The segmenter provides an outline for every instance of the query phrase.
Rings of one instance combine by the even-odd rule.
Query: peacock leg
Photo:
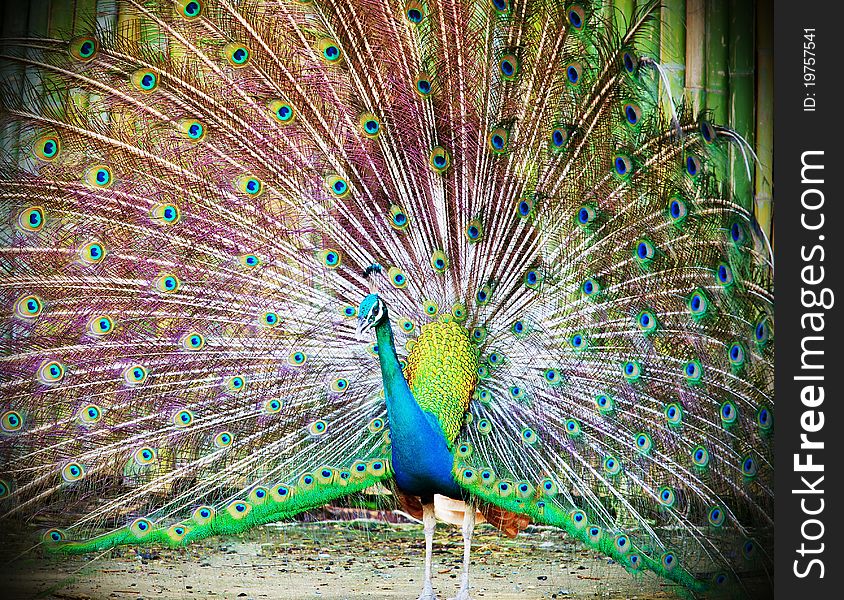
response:
[[[469,575],[470,559],[471,541],[475,524],[475,507],[471,504],[467,502],[465,507],[464,518],[462,528],[464,546],[463,561],[463,570],[461,578],[461,585],[458,594],[452,600],[470,600],[469,589]]]
[[[433,540],[436,522],[435,509],[432,499],[431,502],[423,504],[423,529],[425,536],[425,578],[422,593],[417,600],[436,600],[432,584],[432,562]]]

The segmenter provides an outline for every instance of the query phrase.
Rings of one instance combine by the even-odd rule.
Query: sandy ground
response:
[[[124,549],[110,551],[98,557],[38,558],[15,562],[11,570],[7,564],[3,598],[45,598],[65,600],[125,599],[130,600],[206,598],[248,600],[283,598],[336,600],[360,598],[417,598],[422,585],[424,540],[419,526],[368,522],[338,522],[270,525],[233,540],[208,539],[181,550]],[[634,577],[608,559],[580,550],[558,530],[530,528],[512,541],[487,525],[480,525],[473,543],[471,597],[503,600],[551,598],[666,599],[683,597],[676,587],[647,574]],[[458,528],[440,524],[437,529],[434,552],[434,584],[439,600],[454,596],[458,589],[463,541]]]

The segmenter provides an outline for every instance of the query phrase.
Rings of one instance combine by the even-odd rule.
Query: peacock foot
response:
[[[430,582],[426,582],[420,595],[417,600],[438,600]]]
[[[467,589],[461,589],[455,597],[447,599],[450,600],[472,600]]]

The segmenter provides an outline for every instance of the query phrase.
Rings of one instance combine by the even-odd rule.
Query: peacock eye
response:
[[[325,61],[331,64],[339,62],[342,57],[342,51],[335,41],[329,38],[324,38],[319,41],[318,46],[322,56]]]
[[[569,84],[575,86],[579,84],[580,82],[582,70],[580,63],[575,62],[567,65],[565,69],[567,78]]]
[[[508,54],[508,55],[503,56],[499,63],[499,67],[503,80],[513,80],[518,75],[519,67],[519,60],[513,55]]]
[[[247,47],[238,43],[228,43],[223,50],[223,55],[232,67],[239,68],[245,67],[249,62],[251,58],[251,53]]]

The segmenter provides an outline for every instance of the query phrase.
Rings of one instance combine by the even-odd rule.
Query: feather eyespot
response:
[[[705,293],[700,288],[692,293],[688,300],[687,304],[692,317],[697,320],[705,316],[709,309],[709,300]]]
[[[182,337],[180,343],[183,349],[190,351],[198,351],[204,348],[206,342],[204,336],[197,332],[189,332]]]
[[[404,15],[407,21],[412,25],[417,25],[422,22],[425,15],[423,5],[417,0],[410,0],[405,4],[404,11]]]
[[[133,454],[133,459],[136,464],[140,466],[147,466],[157,461],[157,455],[154,449],[147,447],[142,447]]]
[[[389,209],[389,221],[390,226],[397,230],[402,231],[408,227],[409,223],[409,218],[406,212],[398,205],[391,205]]]
[[[61,142],[59,136],[52,134],[48,134],[40,137],[33,142],[32,151],[33,155],[40,160],[46,162],[52,162],[60,155],[61,149]]]
[[[710,459],[709,451],[706,447],[702,446],[697,446],[691,451],[692,460],[695,466],[699,468],[704,468],[708,466]]]
[[[499,68],[502,78],[506,81],[513,81],[518,75],[520,66],[518,58],[514,55],[508,54],[503,56],[499,62]]]
[[[103,261],[106,255],[106,249],[99,241],[89,241],[81,246],[79,250],[79,256],[83,263],[91,265],[98,264]]]
[[[130,78],[131,84],[139,91],[146,94],[154,92],[159,86],[159,76],[156,71],[145,69],[134,71]]]
[[[708,520],[710,524],[716,527],[720,527],[725,522],[726,518],[726,514],[722,508],[718,506],[715,506],[709,509],[708,516]]]
[[[45,542],[49,544],[53,544],[67,540],[64,532],[60,530],[56,529],[49,529],[43,534],[42,538]]]
[[[537,433],[531,428],[528,427],[523,429],[521,434],[523,442],[528,445],[534,445],[539,441],[539,437]]]
[[[68,53],[76,60],[84,62],[88,62],[94,59],[99,50],[99,41],[95,38],[91,36],[80,36],[71,40],[68,46]]]
[[[741,468],[742,474],[745,478],[750,479],[755,478],[758,472],[758,464],[753,456],[747,455],[742,458],[741,464]]]
[[[347,180],[339,175],[332,175],[326,178],[325,183],[327,189],[332,195],[338,198],[345,198],[350,192],[351,188]]]
[[[192,519],[199,525],[204,525],[208,523],[214,519],[216,512],[214,508],[210,506],[201,506],[195,509],[192,515]]]
[[[9,410],[4,412],[0,418],[0,429],[6,433],[15,433],[21,430],[24,424],[24,419],[20,412],[12,410]]]
[[[468,242],[473,243],[479,242],[483,236],[483,226],[480,219],[472,219],[466,227],[464,231]]]
[[[441,146],[436,146],[431,151],[429,159],[429,163],[432,169],[436,172],[441,173],[447,170],[450,164],[450,155],[447,150]]]
[[[603,461],[603,467],[605,472],[609,475],[616,475],[621,472],[621,463],[613,456],[607,456]]]
[[[768,407],[760,407],[756,414],[756,422],[759,427],[764,432],[768,432],[773,426],[773,415],[771,411]]]
[[[251,52],[245,45],[233,42],[225,45],[223,49],[223,56],[233,68],[242,68],[247,66],[251,59]]]
[[[152,221],[157,224],[164,225],[172,225],[178,223],[181,218],[181,213],[177,205],[167,203],[169,204],[157,204],[152,207],[150,214]]]
[[[39,206],[34,206],[25,209],[18,214],[17,225],[22,231],[29,232],[35,232],[41,230],[45,221],[45,216],[44,209]]]
[[[433,90],[433,82],[431,77],[426,73],[419,73],[415,79],[415,89],[418,94],[424,98],[430,96]]]
[[[447,255],[441,250],[437,250],[432,254],[431,259],[431,265],[435,272],[439,273],[443,273],[448,269],[449,265],[449,261]]]
[[[190,21],[198,18],[202,16],[203,8],[203,4],[198,0],[176,0],[176,12],[185,19]]]
[[[61,476],[65,482],[70,483],[78,481],[84,478],[86,473],[84,468],[79,462],[70,462],[63,467],[61,471]]]
[[[664,410],[664,415],[669,425],[674,426],[680,425],[682,423],[683,415],[682,407],[677,403],[669,403]]]
[[[767,344],[771,337],[771,329],[768,323],[768,318],[762,318],[753,326],[753,335],[756,343],[760,348]]]
[[[288,357],[288,363],[292,366],[301,366],[306,363],[307,359],[307,355],[301,351],[293,351]]]
[[[622,365],[622,372],[625,379],[631,382],[636,381],[641,377],[642,373],[642,369],[641,365],[638,361],[632,360],[628,361]]]
[[[633,170],[633,164],[631,159],[626,155],[620,154],[613,157],[613,173],[618,177],[624,179],[628,178],[631,174]]]
[[[562,127],[558,127],[552,130],[550,138],[551,146],[554,150],[562,150],[565,146],[568,140],[569,136],[568,130]]]
[[[145,518],[137,518],[129,526],[129,530],[133,536],[140,539],[147,536],[153,529],[153,525],[151,521]]]
[[[577,86],[581,82],[582,72],[582,68],[579,62],[574,62],[566,65],[565,70],[567,81],[568,84],[572,86]]]
[[[454,318],[456,322],[462,322],[466,320],[467,316],[467,310],[465,304],[461,303],[455,303],[452,307],[451,313]]]
[[[638,59],[632,52],[627,51],[622,54],[622,64],[625,71],[630,75],[634,75],[637,71],[639,63]]]
[[[264,186],[261,180],[254,176],[246,174],[238,177],[235,181],[235,186],[239,192],[253,198],[260,196],[264,190]]]
[[[93,404],[88,404],[82,407],[81,407],[77,414],[78,420],[84,425],[92,425],[97,423],[102,419],[103,413],[102,409],[98,406]]]
[[[43,304],[39,297],[35,295],[29,294],[18,299],[15,303],[15,314],[19,317],[26,319],[33,319],[39,316],[43,310]]]
[[[610,396],[606,394],[598,394],[595,399],[595,404],[599,412],[604,413],[610,413],[614,410],[615,404],[614,399]]]
[[[586,16],[585,12],[582,6],[575,4],[570,6],[567,12],[567,19],[574,29],[579,30],[583,28],[585,22]]]
[[[635,126],[639,124],[641,120],[642,116],[642,109],[636,104],[629,103],[624,105],[623,110],[624,115],[626,123],[630,126]]]
[[[732,401],[728,400],[723,402],[720,408],[719,413],[722,424],[726,427],[735,423],[738,418],[738,409]]]
[[[49,360],[42,363],[38,370],[38,379],[46,385],[59,383],[63,378],[65,374],[65,368],[63,364],[54,360]]]
[[[287,125],[293,122],[296,116],[296,112],[291,104],[282,100],[275,100],[270,102],[268,106],[271,113],[277,122],[283,125]]]
[[[535,201],[531,198],[523,195],[516,203],[516,214],[521,219],[526,219],[530,217],[534,214],[535,206]]]
[[[508,14],[510,11],[510,0],[490,0],[493,7],[499,14]]]
[[[488,283],[479,289],[476,293],[476,300],[479,306],[486,305],[490,301],[492,294],[492,288]]]
[[[688,214],[688,207],[686,203],[682,198],[677,197],[673,197],[669,199],[667,208],[669,217],[676,225],[682,222]]]
[[[322,435],[327,431],[328,427],[327,423],[322,420],[317,420],[308,425],[308,431],[311,435],[318,436]]]
[[[581,286],[581,291],[583,295],[589,298],[596,297],[599,293],[601,288],[598,281],[592,278],[585,280]]]
[[[703,375],[703,368],[700,362],[696,360],[693,360],[686,363],[683,367],[683,374],[688,385],[695,385],[701,382]]]
[[[320,52],[323,59],[330,64],[334,64],[340,61],[342,57],[342,51],[337,43],[333,40],[329,38],[324,38],[319,41],[318,46]]]
[[[699,129],[702,138],[707,144],[711,144],[716,140],[717,134],[715,129],[709,122],[705,120],[701,120]]]
[[[598,211],[591,205],[583,205],[577,211],[575,219],[578,226],[584,228],[593,223],[598,218]]]
[[[700,174],[702,165],[700,159],[693,155],[687,155],[684,161],[685,171],[687,175],[693,178],[697,177]]]
[[[198,142],[203,140],[206,134],[206,130],[203,124],[199,121],[195,119],[181,119],[178,123],[178,128],[180,132],[192,142]]]
[[[106,189],[112,186],[114,182],[113,174],[111,168],[105,165],[95,165],[85,170],[85,181],[94,188],[102,189]]]
[[[214,446],[220,449],[226,448],[232,445],[234,438],[232,434],[226,430],[215,435],[213,442]]]
[[[321,264],[328,269],[337,269],[342,263],[342,255],[339,251],[332,249],[325,249],[320,252],[318,256]]]
[[[653,312],[646,310],[639,312],[636,318],[636,324],[638,329],[646,336],[656,331],[659,323]]]
[[[365,113],[360,116],[359,121],[360,130],[365,137],[372,139],[374,139],[378,137],[381,131],[381,124],[379,119],[372,113]]]
[[[263,412],[268,415],[272,415],[276,414],[280,412],[283,406],[282,400],[275,398],[265,401],[263,408]]]

